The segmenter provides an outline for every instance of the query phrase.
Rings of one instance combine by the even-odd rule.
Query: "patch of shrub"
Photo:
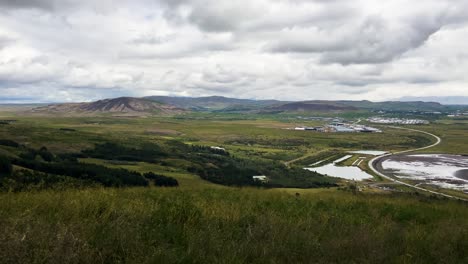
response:
[[[58,130],[62,131],[71,132],[75,132],[76,130],[77,129],[65,128],[61,128]]]
[[[12,140],[4,139],[0,139],[0,145],[12,147],[15,147],[16,148],[20,146],[20,144]]]
[[[36,190],[55,189],[81,188],[86,187],[94,186],[98,186],[100,185],[90,180],[84,180],[72,178],[72,177],[48,174],[35,171],[23,170],[19,170],[14,172],[9,176],[3,177],[0,180],[0,191],[15,192]]]
[[[149,172],[142,175],[145,177],[145,178],[153,181],[155,186],[175,187],[179,185],[178,181],[175,179],[174,178],[162,175],[159,175],[152,172]]]
[[[0,156],[0,176],[8,175],[12,175],[11,174],[13,170],[11,160],[6,157]]]

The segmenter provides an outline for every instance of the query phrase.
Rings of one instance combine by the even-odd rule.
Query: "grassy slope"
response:
[[[211,188],[149,189],[100,189],[79,191],[1,194],[0,223],[0,259],[5,262],[22,263],[37,263],[41,262],[64,263],[93,262],[114,263],[119,261],[133,263],[174,263],[178,262],[203,263],[276,263],[280,262],[305,263],[315,262],[396,263],[462,263],[468,261],[466,249],[468,245],[468,211],[466,205],[451,201],[428,201],[418,198],[353,195],[349,193],[333,191],[305,192],[298,197],[292,194],[275,190],[265,191],[254,189]]]

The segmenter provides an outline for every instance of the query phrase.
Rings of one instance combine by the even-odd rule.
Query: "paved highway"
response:
[[[436,143],[420,148],[413,149],[392,153],[381,155],[374,158],[369,161],[369,168],[375,173],[380,176],[393,182],[401,184],[418,190],[442,196],[449,198],[461,200],[468,202],[468,199],[466,199],[434,191],[427,189],[395,179],[382,173],[375,168],[374,164],[383,157],[387,157],[393,155],[402,154],[431,148],[440,144],[442,140],[441,138],[431,133],[425,131],[413,129],[391,126],[388,127],[399,129],[402,129],[417,132],[426,134],[431,136],[436,139]]]

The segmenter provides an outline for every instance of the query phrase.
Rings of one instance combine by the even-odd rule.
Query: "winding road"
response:
[[[401,184],[418,190],[431,193],[437,195],[443,196],[449,198],[456,199],[468,202],[468,199],[467,199],[438,192],[427,189],[408,183],[395,179],[382,173],[376,169],[374,165],[381,159],[388,156],[402,154],[431,148],[438,145],[442,142],[441,138],[431,133],[425,131],[414,129],[398,127],[392,126],[388,126],[391,128],[407,130],[422,133],[429,135],[433,137],[437,140],[436,143],[420,148],[412,149],[398,152],[394,153],[390,153],[378,156],[370,160],[368,164],[370,169],[376,174],[382,177],[395,183]]]

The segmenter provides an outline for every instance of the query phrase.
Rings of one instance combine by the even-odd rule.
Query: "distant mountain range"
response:
[[[405,111],[440,111],[447,110],[447,107],[437,102],[429,101],[396,101],[374,102],[364,100],[360,101],[342,100],[316,100],[293,102],[289,101],[269,100],[257,100],[229,98],[220,96],[202,97],[180,97],[158,96],[150,96],[144,98],[166,104],[169,104],[181,108],[197,111],[221,111],[225,112],[248,111],[275,111],[279,112],[284,111],[288,112],[327,111],[341,111],[364,110]]]
[[[268,100],[261,100],[243,99],[229,98],[220,96],[198,97],[180,97],[158,96],[143,97],[147,99],[158,102],[171,105],[182,108],[194,110],[206,110],[210,111],[217,110],[248,110],[257,109],[268,106],[286,103],[286,101]]]
[[[407,101],[417,101],[434,102],[438,102],[445,105],[468,105],[468,96],[443,96],[441,97],[434,96],[430,97],[403,97],[397,100],[406,102]]]
[[[328,111],[348,111],[357,110],[359,109],[351,105],[347,105],[339,102],[333,101],[305,101],[301,102],[297,102],[285,103],[265,108],[264,110],[280,111],[285,112],[312,112],[319,111],[317,112]]]
[[[30,111],[36,113],[93,114],[106,113],[115,114],[138,115],[154,114],[167,115],[173,115],[185,113],[192,111],[229,112],[252,113],[276,113],[315,112],[337,112],[366,110],[371,111],[450,111],[453,107],[434,102],[412,101],[405,102],[397,101],[378,102],[341,100],[335,101],[316,100],[296,102],[272,100],[259,100],[228,98],[219,96],[203,97],[180,97],[158,96],[151,96],[142,98],[124,97],[101,100],[95,102],[85,103],[76,103],[54,104],[35,108]]]

